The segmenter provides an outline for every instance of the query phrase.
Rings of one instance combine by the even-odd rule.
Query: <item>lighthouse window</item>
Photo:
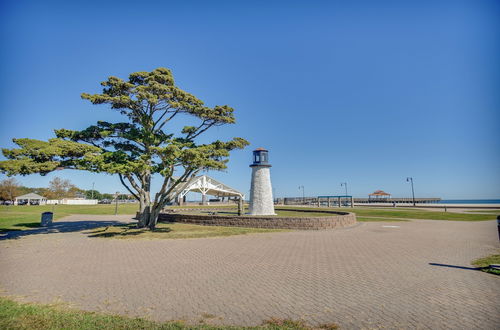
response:
[[[262,155],[262,162],[267,162],[267,154],[266,153],[262,153],[261,157]]]
[[[256,154],[255,157],[255,161],[256,163],[260,162],[260,158],[259,154]]]

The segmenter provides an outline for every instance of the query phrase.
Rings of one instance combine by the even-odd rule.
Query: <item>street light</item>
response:
[[[305,205],[305,195],[304,186],[302,185],[298,187],[299,190],[302,189],[303,197],[303,202]]]
[[[93,201],[94,197],[93,199],[94,195],[94,188],[95,182],[92,183],[91,200],[92,199]]]
[[[347,197],[348,193],[347,182],[343,182],[345,183],[341,183],[341,187],[344,186],[345,186],[345,188],[346,194],[345,194]]]
[[[411,177],[407,177],[406,181],[411,183],[412,193],[413,206],[416,206],[415,197],[414,191],[413,178]]]
[[[345,186],[345,191],[346,191],[345,195],[347,199],[348,192],[347,187],[347,182],[343,182],[345,183],[341,183],[341,187],[344,186]],[[347,206],[347,201],[345,205]],[[340,199],[339,200],[340,202]],[[339,206],[340,208],[340,205]]]

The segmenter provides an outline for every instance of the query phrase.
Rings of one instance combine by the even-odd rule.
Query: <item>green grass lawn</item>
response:
[[[215,315],[205,314],[200,315],[199,325],[186,325],[182,321],[162,322],[155,322],[140,318],[131,318],[122,316],[74,310],[61,306],[55,306],[32,304],[23,304],[16,302],[4,297],[0,297],[0,329],[25,329],[27,330],[50,329],[128,329],[132,330],[139,329],[187,329],[204,329],[208,330],[225,329],[260,329],[279,330],[283,329],[296,330],[306,330],[313,329],[301,321],[283,320],[274,318],[267,321],[261,326],[255,327],[213,326],[209,325],[211,319],[215,318]],[[329,330],[337,329],[337,325],[332,323],[319,326],[318,328]]]
[[[154,231],[135,228],[135,224],[111,226],[98,228],[85,232],[91,237],[107,237],[124,239],[129,238],[162,239],[204,238],[205,237],[219,237],[257,233],[274,232],[287,231],[280,229],[246,228],[240,227],[206,226],[180,223],[158,223]]]
[[[388,219],[394,218],[413,219],[447,220],[458,221],[479,221],[494,220],[497,218],[492,214],[476,214],[456,213],[446,212],[430,211],[418,209],[404,208],[362,208],[358,207],[356,208],[332,208],[329,210],[335,210],[347,212],[354,212],[357,216],[364,217],[380,217]],[[306,208],[312,210],[318,210],[318,208]],[[281,208],[294,208],[292,207],[280,207]]]
[[[356,219],[361,222],[399,222],[410,221],[408,220],[401,219],[381,218],[377,218],[379,217],[374,218],[357,216]]]
[[[488,214],[499,215],[500,217],[500,210],[494,209],[486,209],[482,210],[470,210],[466,212],[477,213],[483,213]]]
[[[54,210],[54,220],[73,214],[93,214],[112,215],[115,211],[115,205],[111,204],[105,205],[58,205],[54,207],[50,205],[40,206],[0,206],[0,232],[12,230],[22,230],[37,227],[40,222],[40,216],[42,212]],[[398,220],[394,218],[413,219],[449,220],[462,221],[476,221],[495,220],[497,214],[488,210],[488,214],[470,213],[459,213],[432,211],[418,209],[404,208],[359,208],[339,208],[321,209],[331,211],[354,212],[361,221],[377,221]],[[277,206],[276,210],[279,216],[294,216],[298,217],[317,216],[324,216],[328,214],[318,212],[298,212],[290,211],[295,207]],[[171,207],[174,208],[205,208],[222,209],[219,215],[236,213],[236,205],[218,206],[202,206],[197,205],[193,206]],[[135,214],[138,208],[138,204],[118,204],[118,214]],[[316,211],[318,211],[318,208],[300,208]],[[369,217],[378,217],[370,220]]]
[[[3,232],[11,230],[24,230],[39,226],[41,215],[41,213],[49,211],[54,211],[54,220],[73,214],[95,214],[110,215],[115,213],[115,205],[107,204],[101,204],[97,205],[60,205],[54,206],[50,205],[36,206],[0,206],[0,232]],[[134,203],[135,204],[118,204],[118,214],[135,214],[138,209],[138,204]]]
[[[474,260],[471,265],[474,265],[478,267],[487,267],[492,264],[500,264],[500,254],[496,254],[486,257]],[[483,271],[497,275],[500,275],[500,270],[492,269],[488,268],[485,268],[481,270]]]

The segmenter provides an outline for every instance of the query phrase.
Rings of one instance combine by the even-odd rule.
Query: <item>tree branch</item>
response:
[[[133,177],[129,174],[125,174],[125,176],[129,181],[134,189],[136,189],[136,191],[140,192],[142,190],[139,186],[135,181]]]
[[[173,114],[162,122],[161,125],[155,130],[157,131],[161,130],[165,124],[175,117],[179,112],[179,110],[178,110],[174,112],[173,113]],[[158,122],[160,121],[159,119]],[[155,125],[156,127],[156,124]]]
[[[140,199],[130,188],[124,181],[122,176],[123,175],[119,173],[119,177],[122,184],[137,200],[141,200]]]
[[[157,203],[156,208],[160,210],[167,201],[166,199],[177,185],[182,182],[195,171],[194,169],[190,169],[188,168],[182,176],[166,191]]]
[[[209,122],[207,125],[208,120],[205,119],[195,130],[195,131],[191,133],[186,136],[186,139],[193,139],[195,138],[207,130],[211,127],[217,123],[215,121]]]

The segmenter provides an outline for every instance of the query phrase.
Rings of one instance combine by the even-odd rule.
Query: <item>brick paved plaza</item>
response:
[[[12,295],[23,301],[46,302],[65,302],[76,308],[147,317],[157,320],[184,320],[197,324],[202,320],[210,324],[257,325],[272,317],[306,320],[309,324],[336,323],[343,328],[495,329],[500,323],[500,277],[471,269],[470,260],[497,252],[499,247],[495,222],[420,221],[363,223],[352,228],[326,231],[303,231],[257,234],[219,238],[172,240],[113,239],[91,238],[79,231],[47,234],[41,233],[0,241],[0,287],[5,295]],[[71,216],[62,221],[96,220],[125,221],[129,218],[108,216]]]

